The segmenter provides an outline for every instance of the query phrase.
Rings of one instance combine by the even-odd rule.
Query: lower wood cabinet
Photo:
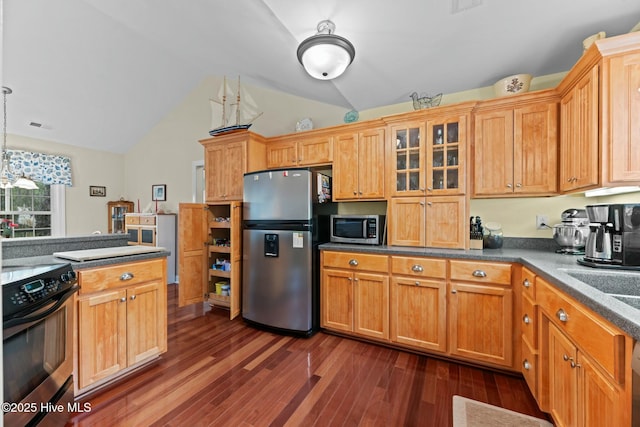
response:
[[[356,253],[344,253],[323,251],[321,256],[323,268],[321,283],[321,326],[332,330],[351,333],[380,340],[389,340],[389,292],[388,257],[384,255],[376,255]]]
[[[392,280],[391,285],[391,341],[400,344],[420,349],[441,352],[447,352],[446,266],[446,260],[442,259],[416,258],[410,257],[392,256],[391,261]]]
[[[537,282],[537,300],[541,312],[540,325],[540,362],[538,371],[539,391],[539,402],[542,410],[550,413],[558,426],[631,426],[631,339],[605,320],[600,318],[538,277]]]
[[[337,252],[324,250],[322,255],[321,306],[321,326],[329,330],[388,341],[403,347],[445,354],[468,361],[513,370],[514,350],[513,340],[520,337],[515,332],[513,314],[512,265],[508,263],[484,263],[479,267],[477,261],[450,260],[438,258],[391,255],[389,264],[387,256],[352,252]],[[391,272],[391,284],[389,288],[389,272]]]
[[[128,370],[135,368],[156,357],[167,350],[167,321],[166,258],[154,260],[119,264],[111,266],[77,271],[81,289],[77,299],[77,322],[78,326],[76,348],[76,396],[107,382]]]
[[[464,357],[471,360],[486,362],[512,368],[514,347],[513,308],[513,292],[511,287],[512,273],[512,265],[507,263],[485,262],[480,263],[470,260],[450,260],[449,327],[450,334],[449,338],[451,354]]]

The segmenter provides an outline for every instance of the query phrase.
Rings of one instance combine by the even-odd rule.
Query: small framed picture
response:
[[[152,201],[166,201],[166,185],[153,185],[152,188]]]
[[[102,186],[89,186],[90,196],[95,197],[106,197],[106,187]]]

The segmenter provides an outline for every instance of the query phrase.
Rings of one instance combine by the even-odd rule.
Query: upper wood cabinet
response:
[[[366,128],[362,130],[354,130],[347,133],[339,134],[334,137],[334,148],[335,152],[333,166],[333,197],[335,201],[358,200],[383,200],[385,196],[385,159],[384,138],[385,132],[384,128]]]
[[[388,245],[405,246],[422,246],[461,249],[467,248],[468,235],[467,230],[468,205],[466,196],[438,196],[436,197],[397,197],[391,198],[389,208],[390,217],[388,223],[389,234],[388,239]]]
[[[603,66],[605,78],[602,82],[603,90],[603,115],[602,119],[603,127],[603,185],[627,184],[631,182],[640,183],[640,134],[638,130],[640,126],[640,45],[636,45],[635,51],[605,59]]]
[[[223,201],[241,201],[243,194],[243,175],[248,172],[260,170],[266,167],[265,139],[261,136],[247,131],[242,131],[219,136],[199,141],[205,149],[205,200],[208,204]]]
[[[560,138],[560,176],[559,181],[560,191],[565,192],[591,188],[598,184],[599,144],[598,115],[599,107],[598,96],[599,78],[599,66],[595,66],[561,97],[561,118],[562,128]]]
[[[640,134],[637,130],[640,124],[640,33],[635,32],[597,41],[581,58],[559,85],[557,89],[561,96],[561,163],[560,188],[562,192],[574,192],[596,187],[608,187],[640,184],[640,155],[637,148],[640,143]]]
[[[474,164],[473,197],[483,197],[521,195],[549,195],[557,192],[558,109],[558,97],[554,91],[550,90],[508,98],[502,98],[479,104],[475,115]]]
[[[465,194],[467,177],[467,141],[469,132],[470,114],[475,103],[471,102],[413,112],[384,118],[388,125],[388,144],[391,161],[389,165],[389,189],[393,197]]]
[[[266,144],[266,167],[270,169],[275,168],[282,168],[300,166],[330,165],[333,160],[333,137],[330,135],[309,134],[305,136],[304,132],[299,135],[289,135],[272,139]]]

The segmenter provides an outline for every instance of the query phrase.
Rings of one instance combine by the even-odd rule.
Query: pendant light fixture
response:
[[[334,34],[335,28],[335,24],[329,20],[322,20],[317,27],[317,34],[306,39],[300,44],[297,50],[297,56],[299,61],[304,67],[308,74],[317,79],[324,80],[330,80],[340,76],[353,61],[355,54],[355,49],[350,41],[340,36]]]
[[[32,180],[22,175],[13,183],[12,179],[15,174],[11,169],[10,160],[10,156],[7,150],[7,95],[13,93],[10,88],[4,86],[2,87],[3,99],[3,144],[1,156],[0,183],[0,188],[7,189],[14,187],[31,190],[38,189],[37,184]]]

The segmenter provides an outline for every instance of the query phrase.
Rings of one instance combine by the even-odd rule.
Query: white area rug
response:
[[[548,421],[537,418],[463,397],[455,395],[453,397],[453,426],[458,427],[554,427]]]

